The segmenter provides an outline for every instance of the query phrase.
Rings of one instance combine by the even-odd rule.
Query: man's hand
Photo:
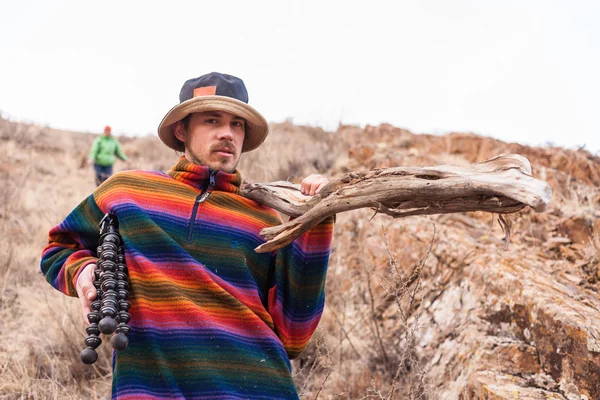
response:
[[[302,194],[312,196],[319,192],[329,181],[326,177],[318,174],[312,174],[303,179],[301,186],[301,190]]]
[[[77,278],[76,290],[80,301],[85,322],[89,325],[87,314],[91,312],[91,303],[97,296],[97,291],[93,284],[95,279],[94,272],[97,268],[96,264],[88,264]]]

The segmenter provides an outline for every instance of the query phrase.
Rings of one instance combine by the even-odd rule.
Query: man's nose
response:
[[[225,140],[232,141],[233,139],[233,131],[230,125],[224,125],[219,128],[219,129],[217,133],[217,138],[220,140]]]

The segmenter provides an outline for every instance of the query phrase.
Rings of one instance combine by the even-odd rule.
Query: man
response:
[[[117,139],[112,136],[110,126],[106,126],[103,135],[95,139],[92,146],[89,157],[94,166],[96,178],[96,185],[98,186],[112,175],[113,171],[113,165],[115,161],[115,155],[123,161],[127,160]]]
[[[203,398],[222,399],[298,399],[291,375],[290,360],[302,352],[316,328],[324,306],[324,286],[333,228],[333,217],[326,219],[285,248],[273,253],[256,253],[252,250],[265,241],[258,235],[261,229],[282,223],[276,211],[239,195],[241,176],[235,167],[242,153],[256,149],[268,135],[268,126],[262,115],[249,105],[247,92],[242,80],[229,75],[211,73],[185,82],[180,94],[180,103],[169,111],[159,126],[159,138],[171,148],[185,153],[168,173],[153,171],[126,171],[114,175],[85,200],[59,225],[49,232],[49,243],[42,255],[41,270],[52,285],[66,294],[79,297],[86,315],[96,294],[93,284],[99,221],[107,211],[117,216],[124,243],[130,283],[131,317],[128,349],[115,353],[112,390],[113,398],[192,399]],[[328,180],[316,174],[302,181],[302,192],[313,196]]]

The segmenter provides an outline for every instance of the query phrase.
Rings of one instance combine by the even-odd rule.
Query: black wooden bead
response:
[[[120,245],[122,241],[120,236],[114,227],[113,228],[107,236],[108,237],[112,238],[111,242],[113,242],[118,245]]]
[[[113,252],[118,252],[118,250],[119,246],[117,244],[110,241],[106,241],[105,239],[101,245],[103,251],[110,250],[115,251]]]
[[[124,300],[119,300],[118,304],[119,306],[119,310],[124,311],[128,311],[130,307],[130,303],[128,301]]]
[[[126,335],[122,333],[116,333],[111,339],[111,343],[112,347],[116,350],[123,350],[127,348],[128,344],[128,339]]]
[[[127,300],[127,299],[129,296],[129,292],[126,290],[118,290],[118,299],[121,300]]]
[[[115,290],[112,290],[105,292],[102,299],[103,305],[111,305],[115,307],[117,307],[118,301],[118,294]]]
[[[93,324],[85,328],[87,334],[89,335],[93,335],[97,336],[100,335],[100,331],[97,324]]]
[[[116,330],[117,333],[122,333],[126,335],[128,335],[130,331],[131,328],[125,323],[119,323]]]
[[[103,271],[108,272],[113,272],[117,270],[117,265],[114,261],[108,260],[104,261],[103,260],[101,267]]]
[[[111,289],[103,291],[103,295],[102,299],[104,304],[107,302],[112,302],[116,304],[118,296],[118,293],[116,289]],[[117,280],[113,280],[114,283]]]
[[[117,293],[113,291],[104,294],[102,301],[102,306],[105,307],[110,307],[116,309],[118,309],[118,302]]]
[[[86,345],[87,346],[93,349],[97,348],[102,342],[102,341],[98,336],[90,335],[92,336],[88,336],[84,341]]]
[[[94,311],[90,313],[88,313],[87,318],[88,316],[88,321],[92,324],[96,324],[100,321],[102,317],[99,311]]]
[[[121,241],[120,240],[118,235],[114,233],[109,233],[107,234],[101,238],[102,243],[114,243],[115,245],[119,245]]]
[[[103,246],[101,258],[104,260],[115,262],[117,261],[117,254],[116,249],[113,250],[112,248],[108,249],[105,249],[103,244]]]
[[[80,352],[80,358],[83,363],[88,365],[92,364],[97,360],[98,356],[97,352],[93,349],[91,348],[87,348]]]
[[[102,273],[101,278],[102,280],[111,279],[116,279],[117,276],[115,272],[107,271],[106,271]]]
[[[119,290],[128,290],[129,286],[128,282],[124,280],[119,280],[117,286]]]
[[[102,281],[101,288],[101,289],[107,292],[110,290],[114,290],[117,289],[117,283],[118,283],[116,279],[105,279]]]
[[[116,311],[117,313],[116,307],[108,306],[103,306],[100,311],[102,315],[104,318],[109,317],[114,318],[116,315]]]
[[[132,316],[128,313],[124,311],[119,311],[117,317],[118,321],[123,323],[127,323],[130,321],[131,317]]]
[[[100,310],[102,303],[100,299],[96,299],[98,300],[94,300],[91,304],[91,309],[95,311],[96,311]]]
[[[110,317],[105,317],[99,322],[98,326],[99,330],[104,334],[110,334],[114,332],[117,326],[117,323],[115,319]]]

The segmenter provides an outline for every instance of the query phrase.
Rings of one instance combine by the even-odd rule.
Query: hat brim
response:
[[[159,137],[164,144],[173,149],[179,151],[184,151],[184,145],[175,135],[173,129],[173,124],[181,120],[191,113],[211,111],[224,111],[242,118],[246,121],[246,128],[242,152],[247,152],[255,149],[263,143],[268,134],[268,124],[263,116],[252,107],[243,102],[230,97],[213,95],[195,97],[179,104],[172,108],[165,116],[159,125],[158,132]]]

